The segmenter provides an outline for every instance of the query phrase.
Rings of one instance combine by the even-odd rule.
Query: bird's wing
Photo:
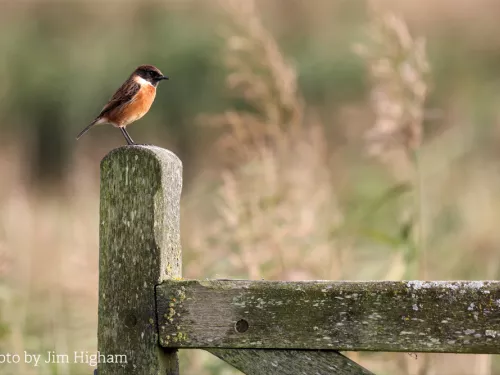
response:
[[[97,118],[101,118],[106,114],[132,101],[140,88],[140,84],[133,80],[129,79],[118,89],[109,101],[103,108],[101,112]]]

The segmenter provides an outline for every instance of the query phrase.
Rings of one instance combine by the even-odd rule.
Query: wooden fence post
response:
[[[174,375],[179,373],[176,349],[162,349],[158,344],[158,332],[156,310],[155,286],[164,280],[181,277],[181,254],[179,221],[180,211],[179,207],[182,184],[182,164],[175,154],[162,148],[150,146],[126,146],[112,151],[102,160],[101,167],[99,285],[98,333],[99,375],[135,374],[148,375]]]

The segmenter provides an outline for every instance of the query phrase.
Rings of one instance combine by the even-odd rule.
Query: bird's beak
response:
[[[159,77],[159,80],[169,80],[169,77],[167,76],[163,76]]]

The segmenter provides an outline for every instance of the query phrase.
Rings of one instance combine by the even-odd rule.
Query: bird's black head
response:
[[[161,71],[155,67],[151,65],[142,65],[138,67],[137,67],[133,74],[149,82],[154,86],[156,87],[161,80],[168,80],[169,78],[168,77],[163,75]]]

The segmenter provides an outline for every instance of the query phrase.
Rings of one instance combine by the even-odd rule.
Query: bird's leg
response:
[[[120,129],[127,142],[128,145],[135,145],[135,143],[130,136],[126,130],[125,127],[120,127]]]

